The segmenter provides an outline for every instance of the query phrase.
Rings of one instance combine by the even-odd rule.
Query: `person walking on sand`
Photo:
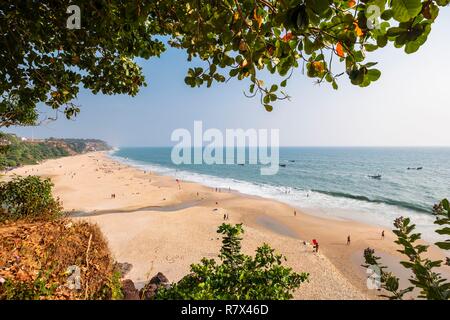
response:
[[[315,239],[312,240],[313,248],[313,252],[318,252],[318,249],[319,245],[317,240]]]
[[[296,210],[294,210],[294,216],[296,216]]]
[[[381,237],[382,241],[385,237],[385,233],[384,230],[382,230]]]
[[[223,218],[223,220],[226,220],[227,216],[226,213],[224,213]]]
[[[350,235],[348,235],[347,240],[347,245],[350,245],[351,242]]]

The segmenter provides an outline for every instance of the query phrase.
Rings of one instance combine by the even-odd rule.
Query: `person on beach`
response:
[[[223,220],[226,220],[226,213],[224,213]]]
[[[350,235],[348,235],[347,240],[347,245],[350,245],[351,239],[350,240]]]
[[[296,216],[296,210],[294,210],[294,216]]]
[[[319,245],[316,239],[314,239],[312,240],[313,248],[313,252],[318,252]]]
[[[385,234],[384,229],[381,234],[381,239],[383,240],[385,238]]]

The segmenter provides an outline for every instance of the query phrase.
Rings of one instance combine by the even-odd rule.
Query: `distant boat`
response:
[[[237,165],[244,166],[244,164],[240,163]]]
[[[407,170],[421,170],[424,168],[422,167],[408,167]]]
[[[381,179],[382,176],[380,175],[368,175],[369,178],[376,179]]]
[[[289,162],[295,162],[295,160],[289,160]]]
[[[286,164],[279,164],[280,167],[286,167]]]

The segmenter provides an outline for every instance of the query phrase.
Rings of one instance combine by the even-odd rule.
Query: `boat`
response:
[[[369,178],[376,179],[381,179],[382,176],[380,175],[368,175]]]
[[[286,167],[286,164],[279,164],[280,167]]]

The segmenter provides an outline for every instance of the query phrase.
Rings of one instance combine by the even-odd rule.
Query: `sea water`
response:
[[[450,197],[450,148],[412,148],[314,147],[280,147],[280,167],[277,175],[265,176],[260,174],[260,164],[240,164],[226,165],[186,164],[176,165],[171,162],[171,147],[121,147],[110,154],[113,158],[134,166],[157,173],[204,184],[211,187],[236,190],[242,193],[274,199],[284,202],[313,214],[335,219],[348,219],[372,224],[391,229],[394,218],[401,216],[409,216],[423,234],[424,238],[431,241],[437,239],[432,211],[432,206],[443,198]],[[381,180],[368,177],[381,174]]]

